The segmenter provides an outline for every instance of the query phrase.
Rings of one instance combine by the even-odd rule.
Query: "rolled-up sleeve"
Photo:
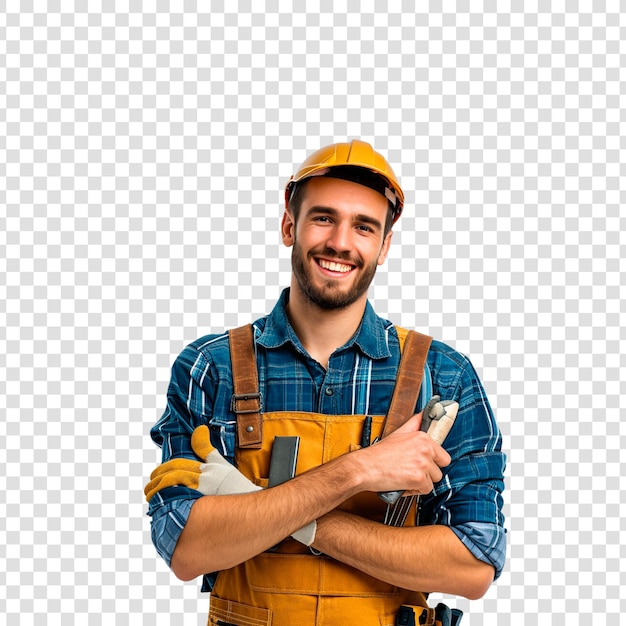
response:
[[[482,385],[474,368],[466,357],[441,344],[431,365],[434,370],[435,392],[445,399],[456,400],[459,404],[459,411],[455,423],[444,444],[452,459],[451,464],[443,470],[443,479],[435,485],[434,492],[424,499],[420,514],[420,524],[443,524],[448,526],[475,557],[493,566],[496,579],[502,573],[506,556],[506,531],[504,527],[503,503],[504,477],[506,458],[502,451],[502,438]]]
[[[192,346],[188,346],[181,354],[174,363],[167,395],[167,406],[161,418],[153,427],[150,432],[152,439],[162,450],[162,463],[175,458],[184,458],[197,459],[191,447],[191,434],[198,425],[206,423],[212,410],[212,399],[202,388],[201,384],[209,371],[209,364],[205,356]],[[169,566],[178,540],[186,523],[192,506],[203,493],[180,485],[159,490],[149,501],[148,514],[151,518],[151,537],[157,551]]]
[[[462,524],[450,528],[457,536],[465,546],[476,558],[493,566],[495,570],[495,580],[499,577],[502,572],[505,563],[506,555],[506,536],[504,528],[494,524],[490,524],[474,522],[471,524]]]
[[[196,499],[203,495],[199,492],[183,487],[170,487],[156,493],[150,500],[148,513],[151,517],[151,535],[152,541],[158,553],[170,567],[173,554],[178,540],[187,521],[192,506]]]

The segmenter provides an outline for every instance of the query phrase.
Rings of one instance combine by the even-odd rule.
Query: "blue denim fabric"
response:
[[[418,413],[432,395],[459,402],[460,407],[456,422],[444,445],[453,459],[430,495],[423,498],[419,524],[443,524],[449,526],[476,557],[494,566],[498,577],[504,565],[506,544],[502,508],[503,475],[506,459],[501,450],[501,436],[478,376],[467,358],[441,342],[433,341],[429,352],[425,374],[416,409]],[[254,323],[260,388],[264,412],[297,411],[331,414],[360,414],[383,415],[387,413],[400,358],[399,340],[394,325],[378,317],[368,302],[361,325],[350,341],[332,354],[327,371],[308,355],[288,321],[285,310],[289,292],[285,290],[271,314]],[[162,449],[162,462],[181,457],[196,458],[191,448],[190,435],[201,423],[209,426],[213,444],[229,462],[234,462],[236,419],[230,408],[233,391],[227,333],[205,336],[186,347],[173,365],[165,413],[151,430],[151,437]],[[203,496],[200,492],[184,487],[173,487],[161,491],[150,500],[148,513],[152,518],[152,538],[159,553],[170,566],[173,552],[194,500]],[[210,589],[215,575],[205,578],[205,588]]]

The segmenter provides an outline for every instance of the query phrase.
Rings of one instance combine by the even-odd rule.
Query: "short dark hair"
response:
[[[288,208],[292,215],[295,224],[299,216],[303,199],[304,199],[304,192],[307,182],[312,178],[307,178],[293,185],[289,199]],[[384,226],[384,237],[388,234],[392,227],[394,222],[395,210],[393,205],[388,200],[388,210]]]

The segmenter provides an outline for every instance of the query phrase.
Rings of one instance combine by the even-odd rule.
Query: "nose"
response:
[[[351,250],[352,246],[352,229],[350,224],[345,221],[339,221],[333,227],[326,242],[327,247],[337,252],[343,252]]]

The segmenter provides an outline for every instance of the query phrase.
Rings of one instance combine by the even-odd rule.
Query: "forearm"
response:
[[[406,528],[389,527],[342,511],[333,511],[319,519],[314,547],[332,557],[379,579],[403,588],[419,591],[448,593],[474,599],[482,597],[494,578],[494,568],[475,558],[450,529],[440,525]]]
[[[339,457],[272,489],[237,495],[207,495],[194,504],[174,551],[171,566],[176,575],[186,580],[204,573],[227,569],[262,552],[312,521],[333,510],[350,497],[363,491],[410,490],[426,493],[433,489],[433,482],[441,479],[440,467],[449,463],[450,456],[420,429],[421,417],[416,416],[378,444]],[[206,438],[208,433],[200,428],[193,432],[192,447],[197,455],[213,468],[210,455],[216,453]],[[211,472],[202,470],[199,476],[192,467],[192,479],[198,483],[198,490],[206,494],[212,493],[199,487],[203,478],[211,479]],[[160,487],[157,483],[170,473],[166,472],[153,479],[146,488],[149,493]],[[225,485],[224,476],[220,473],[217,483]],[[397,463],[398,458],[405,459],[405,463]]]
[[[171,565],[175,575],[184,580],[189,580],[205,573],[229,568],[266,550],[308,523],[322,516],[361,490],[358,472],[350,471],[351,464],[348,455],[324,465],[271,489],[237,495],[205,496],[195,501],[174,552]]]

